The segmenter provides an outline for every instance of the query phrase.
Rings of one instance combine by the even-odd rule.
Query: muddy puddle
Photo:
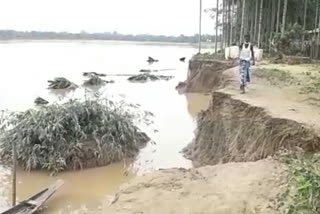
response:
[[[148,44],[127,42],[13,42],[0,44],[0,56],[3,60],[0,64],[2,74],[0,88],[0,109],[23,110],[32,107],[35,97],[40,96],[52,102],[69,97],[80,97],[87,93],[84,88],[80,88],[75,91],[51,93],[46,89],[48,80],[62,75],[80,86],[83,82],[82,72],[94,72],[110,74],[139,74],[139,70],[144,69],[158,70],[170,69],[158,72],[159,75],[170,75],[175,77],[169,81],[159,81],[141,84],[127,82],[126,77],[112,76],[105,78],[114,80],[115,84],[108,84],[101,88],[91,89],[99,92],[102,96],[115,97],[131,102],[140,104],[143,110],[151,111],[155,115],[153,119],[154,123],[148,127],[145,127],[148,134],[156,144],[148,146],[142,150],[135,161],[126,165],[118,163],[103,167],[74,172],[68,172],[62,173],[55,177],[51,177],[45,172],[27,172],[19,170],[17,174],[17,192],[18,200],[22,200],[53,183],[56,179],[63,179],[65,184],[47,205],[49,207],[40,213],[94,213],[103,212],[104,207],[108,205],[108,198],[116,192],[119,186],[135,176],[160,168],[183,167],[187,168],[192,167],[191,161],[185,159],[180,152],[194,137],[195,119],[197,113],[208,106],[209,100],[209,95],[195,94],[180,95],[174,90],[179,81],[186,79],[188,63],[179,62],[179,58],[184,57],[188,60],[197,50],[191,46],[177,45]],[[0,211],[10,206],[11,196],[10,169],[0,165]],[[151,65],[146,62],[148,56],[153,56],[161,61]]]

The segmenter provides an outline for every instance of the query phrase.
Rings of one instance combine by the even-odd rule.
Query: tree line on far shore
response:
[[[165,42],[169,42],[194,43],[198,42],[198,35],[196,34],[191,36],[182,34],[178,36],[152,35],[148,34],[141,34],[137,35],[129,34],[123,34],[116,32],[92,33],[82,32],[78,33],[62,32],[51,32],[29,31],[2,30],[0,30],[0,40],[111,40],[128,41]],[[210,35],[202,35],[202,42],[210,41],[214,41],[214,36]]]

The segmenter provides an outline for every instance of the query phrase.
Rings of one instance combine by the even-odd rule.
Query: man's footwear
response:
[[[245,92],[245,86],[244,85],[240,85],[240,89],[242,94],[246,93]]]

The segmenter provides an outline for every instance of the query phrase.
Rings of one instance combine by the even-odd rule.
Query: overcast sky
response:
[[[0,29],[55,31],[79,32],[82,30],[89,32],[98,32],[117,31],[121,33],[125,33],[138,34],[142,33],[172,35],[180,35],[178,34],[192,35],[198,32],[199,4],[199,0],[0,0]],[[203,13],[203,33],[213,33],[213,21],[208,18],[208,13]],[[213,0],[203,0],[204,9],[210,7],[215,4]]]

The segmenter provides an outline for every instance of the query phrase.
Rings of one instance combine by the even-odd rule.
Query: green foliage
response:
[[[45,169],[54,173],[68,169],[78,169],[103,165],[122,160],[124,158],[130,158],[136,155],[140,147],[150,139],[134,124],[136,120],[146,121],[149,113],[133,112],[132,107],[136,110],[137,106],[131,105],[124,103],[115,103],[106,99],[96,99],[87,101],[71,100],[63,104],[54,104],[42,106],[38,109],[31,109],[24,112],[10,113],[6,112],[2,112],[0,131],[0,157],[2,161],[10,161],[11,155],[12,143],[16,143],[18,158],[18,163],[27,170],[41,169]]]
[[[304,88],[304,92],[319,93],[320,91],[320,75],[309,75],[310,80],[311,80],[310,84],[309,84]]]
[[[282,53],[288,55],[292,55],[301,54],[301,50],[302,50],[301,46],[302,44],[300,42],[303,35],[307,35],[307,31],[304,31],[302,26],[297,23],[292,24],[294,25],[289,25],[286,31],[285,32],[283,37],[282,38],[280,33],[274,34],[273,40],[272,43],[276,52],[280,51]]]
[[[288,165],[291,174],[289,182],[289,188],[283,197],[283,207],[286,214],[316,214],[320,213],[320,173],[319,154],[312,155],[304,154],[286,154],[281,156],[281,160]]]

